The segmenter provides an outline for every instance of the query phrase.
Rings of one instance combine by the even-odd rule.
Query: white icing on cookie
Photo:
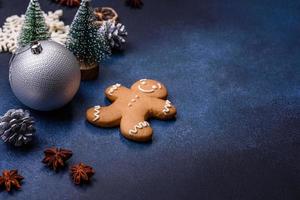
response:
[[[170,110],[169,108],[173,107],[172,106],[170,101],[168,100],[167,99],[163,110],[163,112],[166,116],[168,112],[169,114]]]
[[[138,98],[139,100],[139,96],[137,95],[136,94],[134,99],[133,97],[128,104],[128,107],[132,107],[133,106],[133,102],[134,104],[137,100]]]
[[[148,80],[146,79],[140,79],[140,82],[146,82]]]
[[[129,130],[129,134],[136,134],[138,131],[138,129],[142,129],[146,127],[148,127],[151,125],[146,121],[142,121],[144,122],[139,122],[138,124],[134,126],[134,128]]]
[[[93,121],[95,122],[96,121],[100,118],[100,112],[101,106],[95,106],[94,109],[94,117]]]
[[[147,90],[142,88],[140,84],[138,87],[139,90],[145,93],[152,93],[156,90],[154,89]]]
[[[109,89],[108,94],[111,95],[112,95],[112,93],[118,89],[118,88],[122,85],[118,83],[114,85]]]
[[[160,83],[157,83],[159,89],[163,88],[162,87]]]
[[[142,87],[141,85],[146,85],[147,84],[146,80],[147,82],[147,79],[141,79],[140,81],[141,83],[142,84],[137,86],[139,87],[138,88],[141,92],[148,93],[152,93],[156,91],[154,90],[160,89],[162,88],[161,84],[158,82],[157,81],[156,85],[152,85],[151,88],[152,89],[146,89],[142,88]]]

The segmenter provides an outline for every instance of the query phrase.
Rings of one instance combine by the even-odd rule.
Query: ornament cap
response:
[[[36,41],[34,42],[32,42],[31,45],[31,50],[33,54],[40,54],[41,53],[43,49],[40,42]]]

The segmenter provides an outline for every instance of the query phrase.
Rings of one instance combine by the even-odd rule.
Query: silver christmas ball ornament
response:
[[[18,49],[12,58],[10,64],[9,80],[13,92],[19,100],[27,106],[34,109],[44,111],[48,111],[60,108],[72,100],[79,88],[81,77],[79,63],[74,55],[62,45],[52,41],[45,40],[43,41],[35,42],[23,48]]]

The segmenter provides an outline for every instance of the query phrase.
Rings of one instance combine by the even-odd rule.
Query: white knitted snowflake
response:
[[[20,16],[14,15],[7,18],[2,28],[0,28],[0,52],[10,52],[14,53],[17,47],[17,39],[23,23],[25,18],[25,14]],[[51,35],[51,39],[59,43],[64,44],[66,41],[69,30],[69,26],[66,26],[63,21],[60,21],[60,19],[63,15],[63,11],[61,10],[57,10],[54,12],[50,11],[46,14],[44,14],[46,23],[48,25],[50,34]]]

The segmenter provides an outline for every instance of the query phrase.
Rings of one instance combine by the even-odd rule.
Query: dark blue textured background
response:
[[[112,6],[117,10],[130,35],[126,52],[112,57],[102,65],[99,80],[83,83],[78,94],[71,104],[59,111],[50,113],[32,112],[37,122],[38,135],[33,147],[25,149],[17,149],[4,145],[0,145],[0,170],[7,168],[18,168],[25,178],[22,190],[11,194],[0,192],[0,199],[55,200],[101,199],[105,200],[126,199],[130,200],[151,199],[173,200],[178,199],[227,200],[300,200],[300,194],[300,68],[300,2],[295,0],[146,0],[143,10],[133,10],[125,6],[121,0],[94,0],[94,6]],[[155,131],[153,143],[143,144],[131,142],[120,136],[118,129],[104,129],[93,127],[85,121],[85,109],[98,104],[109,104],[102,93],[106,87],[117,82],[129,86],[140,78],[152,78],[162,81],[169,89],[169,99],[178,107],[178,116],[176,121],[163,122],[155,120],[150,121]],[[79,187],[72,185],[67,169],[56,174],[44,167],[41,161],[43,157],[43,149],[53,145],[72,149],[75,153],[69,164],[82,161],[93,166],[97,172],[91,184],[87,186]],[[8,68],[9,54],[0,54],[0,113],[4,113],[7,109],[23,107],[12,94],[8,80]],[[0,23],[2,24],[7,16],[24,13],[27,6],[27,1],[13,0],[0,0]],[[40,0],[43,10],[64,9],[64,22],[70,23],[76,10],[59,6],[46,0]]]

